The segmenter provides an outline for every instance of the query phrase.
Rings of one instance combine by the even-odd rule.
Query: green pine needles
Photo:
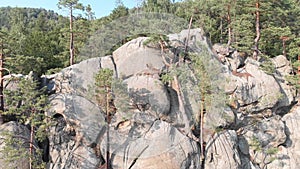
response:
[[[5,157],[7,161],[10,161],[20,157],[27,157],[29,161],[30,168],[46,168],[41,158],[42,150],[36,146],[36,142],[42,142],[46,138],[47,134],[47,130],[50,125],[49,118],[45,116],[44,112],[49,108],[48,103],[47,96],[43,94],[44,90],[39,90],[37,81],[33,80],[33,78],[29,78],[27,79],[19,79],[17,87],[14,89],[9,90],[5,90],[5,102],[6,104],[5,111],[2,113],[11,120],[16,120],[18,124],[30,126],[29,127],[30,134],[29,139],[22,136],[22,134],[18,135],[14,133],[7,134],[5,140],[6,146],[2,152],[3,153],[8,155]],[[24,142],[29,142],[29,147],[24,146]],[[21,148],[15,148],[17,147],[23,147]]]

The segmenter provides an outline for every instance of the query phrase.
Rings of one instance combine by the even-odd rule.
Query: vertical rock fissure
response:
[[[113,57],[113,53],[112,56],[110,58],[114,67],[115,75],[118,80],[118,72],[117,67],[115,61]]]
[[[137,156],[132,162],[128,169],[131,169],[134,165],[138,159],[149,146],[148,144]]]

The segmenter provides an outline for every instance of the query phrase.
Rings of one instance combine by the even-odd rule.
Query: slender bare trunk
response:
[[[107,137],[106,152],[106,169],[110,169],[110,155],[109,148],[110,150],[109,136],[110,132],[109,131],[110,127],[109,129],[110,122],[109,115],[110,117],[109,110],[110,110],[109,107],[109,102],[110,104],[109,97],[109,90],[107,86],[106,87],[106,112],[107,128],[106,135],[107,133]]]
[[[204,100],[203,98],[200,104],[200,139],[199,139],[201,151],[201,163],[205,158],[205,153],[204,138],[204,130],[203,132],[204,128]]]
[[[282,41],[283,49],[283,54],[286,58],[287,56],[286,49],[286,45],[284,40]]]
[[[188,136],[192,137],[190,131],[190,126],[189,121],[190,121],[187,114],[186,115],[185,106],[186,104],[185,103],[184,96],[182,92],[181,86],[177,76],[173,76],[174,85],[173,89],[174,88],[177,93],[178,97],[179,106],[179,110],[182,115],[185,127],[184,126],[184,131],[187,133],[184,133]]]
[[[1,51],[0,56],[0,105],[1,103],[0,108],[0,124],[3,124],[4,123],[4,119],[3,118],[2,113],[4,110],[4,102],[3,89],[4,91],[3,82],[3,72],[4,68],[3,70],[4,55],[3,44],[3,40],[1,40],[1,49],[0,53]]]
[[[29,152],[29,161],[30,165],[29,163],[29,168],[32,169],[33,159],[32,161],[33,155],[33,144],[34,132],[34,128],[32,124],[31,125],[30,137],[30,141],[29,145],[30,143]]]
[[[228,30],[228,40],[227,45],[230,46],[231,44],[232,39],[232,35],[231,20],[231,14],[230,16],[231,8],[231,4],[228,4],[227,9],[227,16]]]
[[[185,54],[183,55],[185,55],[183,61],[184,63],[186,60],[187,54],[189,42],[190,36],[190,32],[192,24],[193,18],[193,14],[190,19],[190,20],[188,28],[188,35],[185,42],[185,51],[184,49]]]
[[[69,48],[70,52],[70,65],[73,65],[74,63],[74,40],[73,25],[73,9],[74,8],[70,7],[70,50]]]
[[[256,37],[254,41],[254,48],[253,57],[256,61],[257,60],[259,52],[259,48],[260,32],[260,10],[259,12],[260,8],[260,1],[258,0],[256,0],[256,5],[255,3],[256,9],[255,15],[256,17]]]
[[[300,66],[298,66],[298,70],[297,74],[300,75]],[[300,55],[298,55],[298,62],[300,62]],[[300,82],[299,81],[299,83],[300,83]]]
[[[281,36],[280,38],[282,41],[283,50],[283,54],[286,58],[287,57],[286,48],[286,41],[289,40],[289,37],[285,36]]]

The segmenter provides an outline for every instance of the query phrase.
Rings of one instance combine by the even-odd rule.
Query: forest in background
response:
[[[284,53],[290,61],[296,61],[300,51],[300,40],[299,36],[300,28],[299,19],[300,15],[300,1],[296,0],[280,0],[276,1],[270,0],[221,0],[184,0],[180,2],[176,2],[168,0],[144,0],[140,6],[128,9],[120,0],[116,1],[116,6],[110,15],[96,19],[90,5],[82,4],[77,0],[73,0],[74,6],[80,4],[81,8],[74,8],[74,10],[82,10],[81,14],[76,13],[72,15],[73,24],[72,33],[70,30],[69,17],[60,15],[54,12],[43,9],[0,7],[1,43],[6,60],[5,65],[12,73],[17,73],[28,74],[32,69],[39,75],[53,73],[69,65],[70,32],[74,35],[74,47],[75,63],[80,60],[75,56],[79,54],[81,48],[86,44],[88,39],[93,35],[95,31],[100,30],[105,25],[118,18],[141,12],[148,12],[169,13],[185,19],[188,23],[192,19],[192,27],[199,27],[203,28],[213,44],[218,43],[226,44],[251,56],[254,50],[261,56],[267,58],[276,56]],[[57,3],[64,2],[61,0]]]

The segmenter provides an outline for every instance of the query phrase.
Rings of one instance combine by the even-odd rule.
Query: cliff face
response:
[[[298,159],[297,152],[299,148],[295,135],[297,128],[298,107],[295,98],[295,90],[284,78],[293,71],[288,62],[282,55],[271,59],[275,66],[273,74],[267,74],[260,68],[262,63],[247,58],[237,51],[216,45],[211,49],[200,29],[194,29],[190,34],[185,30],[178,34],[168,35],[170,49],[162,49],[153,45],[145,45],[146,38],[137,38],[125,44],[115,51],[112,56],[90,59],[65,69],[52,80],[55,85],[51,111],[66,125],[60,130],[53,128],[54,137],[50,139],[50,145],[51,167],[56,168],[90,168],[90,166],[100,166],[106,162],[107,132],[106,123],[103,110],[99,109],[89,97],[91,91],[89,87],[95,83],[93,77],[101,68],[108,68],[113,70],[115,74],[127,88],[129,108],[124,111],[118,105],[109,128],[110,161],[113,168],[266,168],[295,168]],[[162,81],[162,75],[170,70],[170,64],[180,63],[180,52],[185,51],[185,41],[189,38],[188,51],[200,54],[206,50],[207,63],[206,68],[208,72],[219,72],[217,80],[212,82],[225,92],[212,98],[212,104],[220,107],[206,111],[204,118],[204,125],[202,129],[197,128],[199,110],[201,105],[195,86],[200,82],[195,77],[193,68],[188,67],[177,76],[185,74],[189,77],[165,84]],[[201,162],[200,157],[199,134],[202,130],[204,134],[205,150],[205,160]],[[178,70],[189,63],[175,65]],[[70,136],[70,130],[77,134]],[[80,153],[80,157],[75,155]]]
[[[200,29],[193,29],[190,33],[186,30],[176,34],[168,35],[169,41],[162,45],[161,41],[145,43],[149,38],[141,37],[130,41],[119,48],[110,56],[89,59],[67,68],[55,75],[48,76],[45,84],[50,92],[51,107],[47,114],[53,117],[54,125],[50,128],[49,147],[49,168],[55,169],[70,168],[100,168],[105,165],[107,148],[109,148],[109,158],[112,168],[195,168],[231,168],[295,168],[299,163],[299,141],[297,137],[299,117],[299,108],[296,102],[295,89],[284,78],[291,73],[292,69],[285,57],[277,56],[270,61],[274,64],[274,73],[266,72],[261,68],[262,63],[253,60],[234,50],[218,45],[211,47]],[[94,96],[94,75],[103,68],[111,69],[119,80],[119,87],[114,88],[114,103],[116,110],[112,116],[108,128],[104,110],[97,106]],[[193,59],[185,58],[183,54],[186,50],[202,58],[210,86],[215,89],[209,94],[210,101],[203,116],[203,127],[199,127],[199,112],[203,106],[202,101],[203,96],[197,86],[205,81],[201,78],[197,78],[197,72],[193,66]],[[203,141],[205,150],[201,150],[199,133],[203,133]],[[201,160],[201,152],[206,156]]]

